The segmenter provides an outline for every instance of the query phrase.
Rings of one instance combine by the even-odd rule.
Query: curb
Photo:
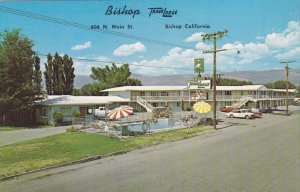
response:
[[[167,141],[164,141],[153,144],[137,147],[132,148],[115,152],[111,153],[104,154],[102,155],[98,155],[90,157],[77,160],[69,162],[59,164],[42,168],[29,171],[25,172],[10,176],[4,177],[0,177],[0,182],[3,181],[13,179],[18,177],[24,175],[37,172],[42,171],[48,170],[61,167],[83,163],[84,163],[101,159],[112,156],[124,154],[135,150],[157,145],[165,143],[179,141],[179,140],[183,140],[195,137],[201,135],[209,134],[210,133],[214,133],[214,131],[209,131],[202,133],[202,132],[185,137],[180,138]]]

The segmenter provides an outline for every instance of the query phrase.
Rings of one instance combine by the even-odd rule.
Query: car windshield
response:
[[[246,109],[240,111],[244,112],[252,112],[250,110]]]

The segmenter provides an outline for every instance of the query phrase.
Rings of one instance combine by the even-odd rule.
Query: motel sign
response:
[[[203,73],[204,71],[204,58],[196,58],[198,59],[194,59],[194,69],[195,73]]]

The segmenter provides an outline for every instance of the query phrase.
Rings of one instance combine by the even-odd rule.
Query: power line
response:
[[[160,45],[176,47],[180,47],[188,49],[193,49],[193,47],[187,46],[182,45],[153,39],[141,36],[133,35],[119,32],[107,29],[92,29],[91,26],[82,24],[75,22],[65,20],[38,14],[37,14],[30,12],[20,10],[2,6],[0,6],[0,11],[3,12],[7,13],[26,17],[34,19],[62,25],[81,29],[86,30],[103,33],[112,35],[129,39],[134,40],[142,41]]]
[[[180,70],[193,70],[195,69],[187,68],[183,68],[169,67],[157,66],[151,65],[147,65],[135,64],[124,62],[123,63],[121,62],[105,61],[104,60],[90,59],[78,58],[70,56],[73,60],[83,61],[92,62],[102,63],[113,64],[120,64],[118,65],[127,64],[130,66],[146,67],[151,68],[153,68],[167,69]],[[37,53],[38,54],[36,55],[45,56],[46,58],[47,54]]]

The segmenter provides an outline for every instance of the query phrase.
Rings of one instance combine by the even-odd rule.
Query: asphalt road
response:
[[[138,150],[125,154],[91,162],[24,175],[16,179],[0,182],[0,191],[44,191],[106,191],[176,191],[235,192],[253,191],[274,192],[300,192],[300,113],[295,113],[291,116],[264,115],[262,119],[249,120],[237,119],[225,119],[223,129],[213,133],[175,142],[167,143]]]

